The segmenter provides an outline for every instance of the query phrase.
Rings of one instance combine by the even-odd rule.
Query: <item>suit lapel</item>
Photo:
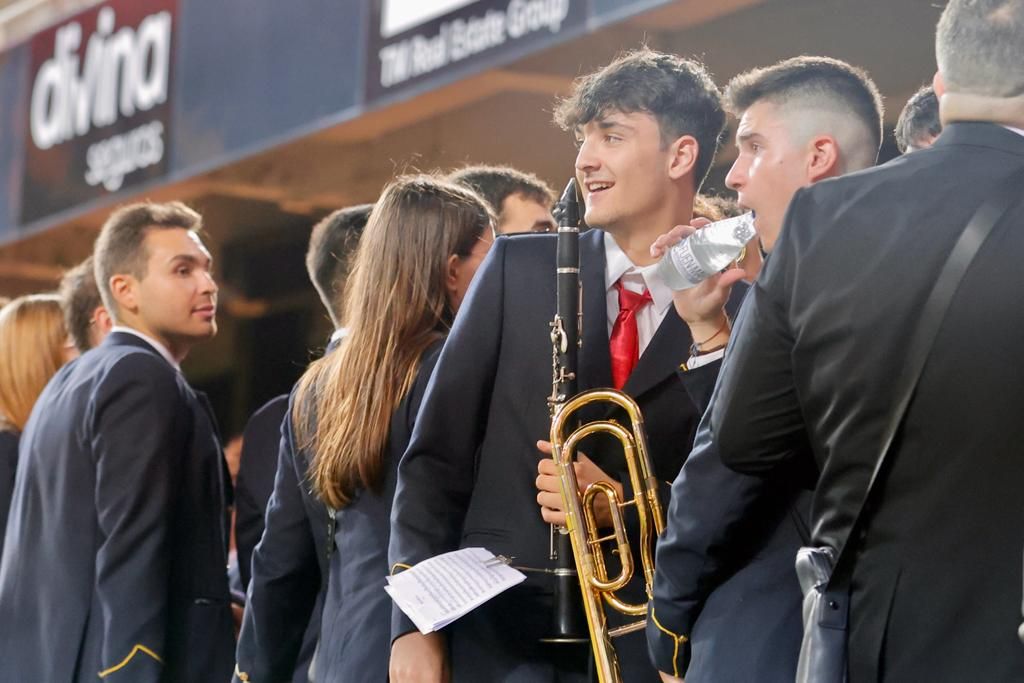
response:
[[[189,389],[193,392],[199,404],[209,420],[212,432],[219,444],[222,441],[218,423],[212,406],[206,393],[202,391],[194,389],[189,384]]]
[[[223,518],[224,523],[222,530],[225,548],[228,548],[229,533],[231,521],[229,506],[235,505],[233,485],[231,479],[231,474],[223,450],[219,428],[213,408],[206,393],[192,388],[189,384],[189,389],[195,398],[198,405],[208,419],[211,433],[209,435],[213,442],[218,461],[219,487],[222,497],[224,511]]]
[[[579,357],[579,390],[612,386],[608,337],[608,317],[606,304],[604,233],[596,228],[581,235],[580,242],[581,277],[583,282],[583,342]],[[675,373],[680,363],[686,359],[691,339],[688,328],[671,307],[623,388],[631,396],[638,397]]]
[[[611,386],[612,382],[608,341],[606,292],[605,283],[605,259],[603,231],[592,229],[580,236],[580,267],[583,286],[583,342],[579,355],[578,389],[583,390]]]
[[[674,374],[680,365],[688,356],[688,350],[692,340],[687,326],[679,317],[674,308],[670,307],[654,336],[643,353],[623,389],[630,396],[637,398],[661,382],[667,377]]]

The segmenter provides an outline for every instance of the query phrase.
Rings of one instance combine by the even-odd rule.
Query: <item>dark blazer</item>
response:
[[[2,554],[7,520],[14,489],[16,467],[18,458],[19,436],[18,432],[6,429],[0,429],[0,557]]]
[[[291,417],[283,421],[278,471],[266,518],[267,528],[253,556],[249,598],[237,651],[238,669],[254,681],[279,681],[291,678],[307,623],[322,609],[318,622],[320,637],[313,663],[316,683],[380,682],[386,680],[390,641],[390,600],[383,588],[388,570],[386,553],[390,513],[398,461],[407,446],[422,396],[441,348],[439,341],[423,355],[415,384],[392,416],[387,453],[387,470],[380,492],[361,491],[350,505],[333,513],[312,494],[306,477],[311,454],[297,446]]]
[[[251,560],[253,552],[263,533],[266,508],[274,487],[281,437],[282,423],[288,407],[288,395],[284,394],[270,400],[255,412],[247,423],[243,432],[243,444],[235,490],[235,534],[239,569],[243,590],[247,590],[251,577]]]
[[[972,214],[991,193],[993,185],[1024,166],[1024,137],[995,124],[955,123],[947,127],[933,147],[904,156],[880,168],[817,184],[795,196],[776,246],[737,323],[738,333],[724,365],[711,420],[723,461],[740,471],[759,474],[786,462],[821,468],[812,524],[814,542],[834,545],[851,521],[881,449],[883,425],[896,399],[891,385],[905,363],[906,345],[941,267]],[[942,324],[856,545],[850,613],[850,681],[1024,681],[1024,650],[1016,637],[1021,591],[1019,551],[1024,543],[1024,463],[1020,451],[1024,436],[1024,366],[1016,361],[1024,344],[1024,310],[999,295],[1023,291],[1024,206],[1017,205],[997,226],[967,272]]]
[[[236,505],[235,532],[239,571],[243,590],[247,590],[251,579],[251,564],[253,553],[263,534],[266,511],[273,492],[282,440],[282,425],[289,407],[289,396],[285,394],[272,399],[254,413],[246,425],[243,435],[243,447],[235,494]],[[293,683],[308,683],[308,672],[317,644],[323,596],[317,596],[296,657],[292,679]],[[318,520],[326,537],[328,516],[324,509]],[[296,502],[301,503],[299,488],[295,487]],[[320,581],[319,571],[316,577],[316,584]]]
[[[650,654],[656,668],[685,678],[690,683],[793,682],[802,635],[801,594],[793,567],[797,549],[807,542],[810,493],[800,489],[799,481],[789,476],[766,478],[739,474],[726,468],[720,460],[706,417],[699,426],[693,450],[672,486],[666,531],[658,541],[654,597],[649,609],[647,631]],[[695,404],[706,410],[722,361],[717,361],[679,374]]]
[[[20,469],[11,510],[9,546],[19,551],[5,553],[0,570],[0,656],[5,680],[56,683],[94,681],[201,683],[229,679],[232,665],[232,627],[226,571],[227,545],[222,454],[211,413],[181,375],[140,337],[115,331],[99,346],[62,368],[43,391],[22,436]]]
[[[543,522],[536,501],[537,439],[548,439],[550,420],[546,399],[551,390],[551,346],[548,329],[555,309],[555,236],[499,237],[476,276],[440,358],[409,448],[399,469],[399,481],[392,518],[391,562],[410,565],[451,549],[479,546],[514,559],[515,565],[545,570],[553,566],[549,558],[549,526]],[[528,580],[444,629],[449,636],[454,681],[527,681],[584,680],[590,654],[572,655],[572,661],[556,663],[565,650],[538,648],[538,638],[549,634],[552,586],[546,574],[527,571]],[[690,448],[698,416],[675,372],[687,356],[691,341],[687,327],[671,308],[623,389],[637,399],[644,414],[656,477],[663,482],[663,501]],[[603,233],[596,229],[580,236],[581,276],[583,280],[583,339],[578,370],[580,389],[610,386]],[[656,676],[647,658],[642,633],[634,633],[616,641],[625,674],[643,680]],[[583,450],[606,471],[628,485],[620,452],[600,444],[584,444]],[[393,618],[394,637],[415,628],[397,609]]]

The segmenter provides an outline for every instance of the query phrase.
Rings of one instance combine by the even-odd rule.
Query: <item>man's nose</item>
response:
[[[737,191],[741,189],[745,183],[746,179],[745,169],[743,168],[738,158],[731,167],[725,178],[725,183],[728,188],[732,190]]]
[[[600,163],[595,154],[591,145],[584,141],[581,145],[578,152],[575,163],[575,168],[581,173],[592,172],[600,167]]]
[[[204,294],[218,294],[219,288],[211,272],[205,271],[202,277],[201,284],[202,282],[202,290]]]

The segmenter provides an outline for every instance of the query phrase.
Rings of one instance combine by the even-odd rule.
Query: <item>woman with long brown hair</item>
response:
[[[60,297],[50,294],[21,296],[0,308],[0,551],[2,551],[5,531],[13,489],[20,435],[42,390],[57,371],[68,359],[68,336],[64,322]]]
[[[394,492],[397,464],[409,440],[422,394],[443,341],[474,274],[493,240],[493,217],[483,201],[472,192],[430,176],[410,176],[391,182],[375,205],[356,252],[344,295],[344,336],[338,348],[311,365],[293,391],[289,417],[285,421],[275,489],[268,506],[265,533],[253,556],[249,597],[238,650],[238,680],[286,680],[292,677],[304,631],[317,606],[322,606],[319,641],[312,667],[318,682],[386,681],[390,642],[391,602],[385,592],[390,509]]]

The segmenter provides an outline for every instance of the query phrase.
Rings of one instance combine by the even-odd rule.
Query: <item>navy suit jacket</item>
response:
[[[3,550],[6,526],[11,500],[13,495],[19,443],[19,433],[12,430],[0,429],[0,557]]]
[[[0,655],[4,680],[61,683],[104,681],[198,683],[229,679],[232,665],[232,626],[226,570],[227,558],[224,462],[211,413],[181,375],[140,337],[115,331],[99,346],[62,368],[44,389],[23,433],[7,546],[0,568]]]
[[[258,409],[247,422],[243,434],[243,444],[235,490],[235,534],[239,569],[243,591],[247,590],[251,577],[251,560],[253,552],[263,533],[266,508],[274,487],[281,437],[281,430],[288,406],[288,394],[283,394],[272,399]]]
[[[1024,169],[1024,137],[996,124],[958,122],[947,125],[933,147],[908,154],[878,168],[818,183],[795,194],[778,240],[736,323],[738,332],[724,362],[710,419],[722,460],[738,471],[757,474],[792,465],[820,470],[813,506],[812,537],[816,544],[842,545],[882,450],[884,429],[898,399],[894,386],[907,364],[908,343],[940,271],[972,215],[1002,182]],[[1017,637],[1021,597],[1020,550],[1024,542],[1024,459],[1020,456],[1024,435],[1024,367],[1017,360],[1024,345],[1024,310],[1001,294],[1023,292],[1024,204],[1017,200],[982,245],[951,300],[866,512],[850,558],[849,681],[1024,681],[1024,649]]]
[[[277,681],[291,679],[307,625],[315,620],[320,632],[313,664],[316,683],[375,683],[386,680],[390,641],[390,599],[384,590],[388,566],[386,553],[390,513],[398,462],[408,443],[422,396],[441,347],[440,340],[423,354],[416,382],[394,413],[391,422],[384,481],[379,492],[361,490],[349,506],[333,513],[312,493],[307,477],[311,454],[296,444],[291,407],[283,424],[277,477],[266,515],[266,530],[253,556],[248,602],[237,651],[238,669],[254,681]]]
[[[548,328],[555,309],[555,236],[543,235],[499,237],[477,274],[439,360],[408,450],[401,464],[392,522],[390,562],[410,565],[444,552],[477,545],[514,559],[514,565],[549,570],[549,525],[543,522],[536,500],[537,439],[549,439],[550,416],[546,400],[551,390],[551,345]],[[558,672],[557,654],[537,647],[537,639],[550,633],[552,587],[547,574],[530,571],[526,581],[447,627],[455,681],[546,681],[580,679],[586,671]],[[655,473],[662,484],[663,501],[689,450],[699,417],[675,371],[688,355],[690,333],[674,309],[670,309],[623,389],[638,401],[644,415]],[[605,284],[605,257],[602,231],[592,230],[580,236],[580,252],[583,293],[583,338],[578,373],[580,390],[611,386]],[[647,657],[642,633],[616,639],[625,676],[655,677]],[[620,451],[601,443],[584,443],[582,449],[604,470],[621,481],[631,496]],[[393,617],[394,638],[415,628],[397,608]],[[606,409],[597,408],[587,418],[610,416]]]
[[[266,511],[274,488],[282,439],[282,425],[288,413],[289,395],[285,394],[272,399],[254,413],[246,425],[243,435],[243,447],[235,494],[236,506],[235,531],[239,571],[243,589],[247,591],[252,575],[251,563],[254,551],[263,536]],[[322,596],[318,596],[311,613],[295,661],[292,683],[308,683],[308,672],[317,644],[322,606]],[[318,519],[326,536],[328,517],[324,510]],[[318,572],[316,582],[321,580]]]
[[[685,677],[689,683],[793,682],[802,635],[801,594],[793,567],[797,549],[807,542],[810,493],[801,489],[799,478],[781,476],[766,478],[739,474],[723,466],[706,418],[699,427],[692,452],[673,485],[666,529],[657,546],[654,598],[649,607],[647,633],[652,661],[659,670]],[[722,363],[718,361],[681,373],[681,378],[695,403],[706,410]]]

